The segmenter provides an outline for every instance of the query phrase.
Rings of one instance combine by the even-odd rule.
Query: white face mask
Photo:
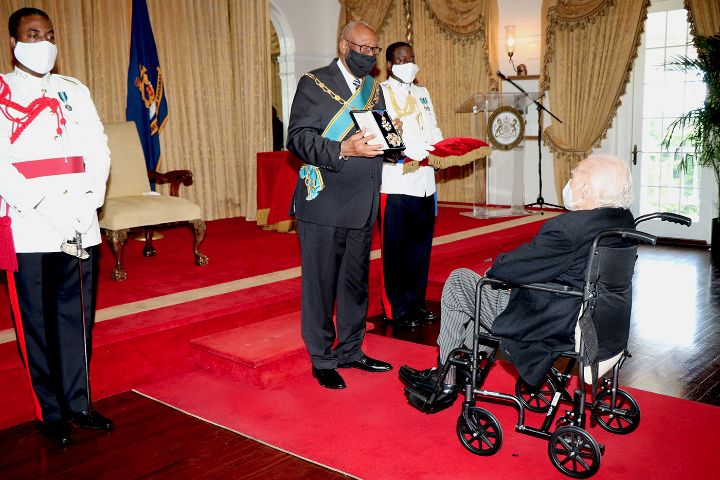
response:
[[[405,64],[392,65],[392,72],[395,77],[399,78],[402,82],[407,83],[412,83],[414,80],[419,70],[419,68],[416,64],[412,63],[405,63]]]
[[[570,181],[569,179],[564,187],[562,192],[563,202],[564,207],[569,210],[574,210],[573,203],[572,189],[570,185]]]
[[[43,75],[51,71],[55,63],[57,55],[57,46],[47,41],[33,43],[17,42],[14,51],[15,58],[23,65],[34,72]]]

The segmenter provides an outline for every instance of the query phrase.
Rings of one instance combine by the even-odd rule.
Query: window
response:
[[[645,27],[645,53],[643,90],[641,151],[643,152],[640,182],[640,214],[658,211],[674,212],[689,216],[696,222],[699,218],[701,169],[689,162],[685,170],[679,168],[679,156],[675,152],[680,141],[688,132],[676,132],[672,139],[670,151],[663,151],[660,145],[670,124],[677,118],[687,112],[702,105],[705,98],[706,89],[700,75],[694,72],[677,71],[665,66],[675,57],[682,56],[695,57],[696,53],[689,30],[686,9],[677,9],[661,12],[649,13]],[[692,147],[687,145],[677,153],[692,151]]]

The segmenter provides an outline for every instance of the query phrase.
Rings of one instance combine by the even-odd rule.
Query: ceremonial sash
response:
[[[373,92],[375,89],[375,80],[367,74],[362,80],[361,85],[330,121],[322,134],[323,137],[340,142],[347,134],[354,125],[350,112],[353,110],[366,110],[372,106]]]
[[[376,101],[377,86],[375,81],[369,74],[362,78],[361,84],[348,100],[344,101],[312,74],[308,73],[305,75],[314,80],[317,85],[330,96],[342,104],[342,106],[330,121],[321,135],[325,138],[336,141],[341,141],[354,125],[350,111],[355,110],[365,110],[373,106]],[[304,164],[299,171],[300,178],[304,180],[308,191],[306,198],[309,201],[317,197],[320,191],[324,189],[324,182],[319,168],[312,165]]]
[[[13,163],[13,166],[27,179],[74,173],[81,173],[85,171],[84,158],[81,156],[72,156],[70,157],[61,157],[35,160]]]

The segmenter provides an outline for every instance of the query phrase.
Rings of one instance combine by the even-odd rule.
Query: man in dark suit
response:
[[[633,228],[635,220],[628,209],[632,200],[632,179],[627,163],[611,155],[594,155],[579,163],[563,191],[563,203],[570,211],[548,220],[531,242],[499,256],[487,272],[488,277],[516,284],[555,282],[582,290],[587,260],[594,237],[601,231],[613,228]],[[498,290],[483,287],[480,320],[486,328],[501,339],[501,349],[514,363],[523,379],[531,385],[539,384],[560,352],[574,349],[574,330],[581,304],[580,298],[526,289]],[[441,302],[441,328],[438,340],[440,349],[439,364],[443,364],[452,350],[463,345],[472,346],[476,286],[482,276],[468,269],[460,269],[452,272],[444,287]],[[405,384],[433,388],[438,380],[438,369],[416,370],[404,365],[400,370],[400,376]],[[448,375],[445,380],[444,394],[456,394],[453,375]]]
[[[364,22],[352,22],[343,29],[338,45],[340,56],[329,65],[306,74],[300,79],[292,107],[289,122],[287,148],[305,162],[296,186],[291,212],[297,217],[302,263],[302,334],[312,362],[312,373],[323,387],[340,389],[346,386],[336,368],[356,368],[373,372],[389,371],[391,364],[367,357],[361,349],[365,328],[368,299],[368,279],[370,244],[379,204],[379,191],[382,175],[383,150],[372,141],[374,137],[362,131],[356,133],[349,111],[357,109],[383,109],[384,103],[379,86],[369,75],[381,50],[375,32]],[[337,334],[333,321],[333,310],[337,299]]]

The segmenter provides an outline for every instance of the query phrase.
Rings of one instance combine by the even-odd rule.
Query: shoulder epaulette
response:
[[[82,86],[81,82],[78,80],[72,77],[67,76],[58,74],[54,74],[52,75],[58,78],[69,82],[79,86]]]

